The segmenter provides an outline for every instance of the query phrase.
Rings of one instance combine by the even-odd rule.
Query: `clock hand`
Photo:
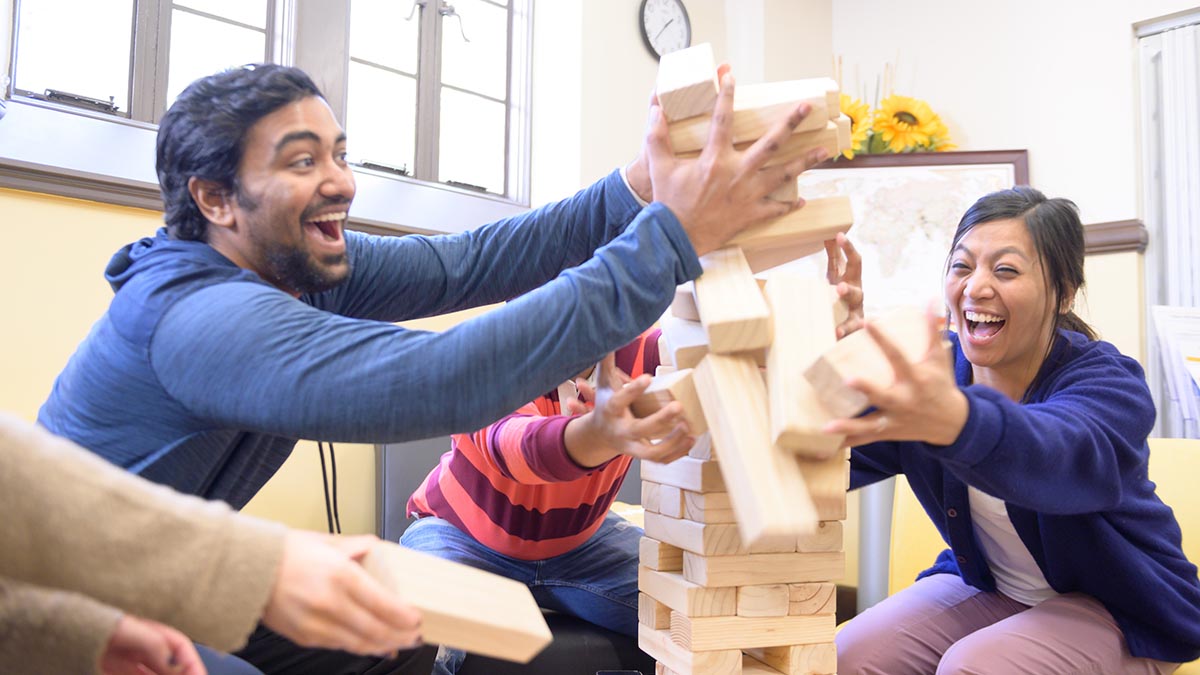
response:
[[[656,39],[661,36],[661,35],[671,24],[676,19],[672,18],[661,28],[655,36],[655,40]]]

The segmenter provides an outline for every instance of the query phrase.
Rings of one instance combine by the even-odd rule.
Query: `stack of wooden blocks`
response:
[[[845,310],[828,282],[776,266],[818,251],[853,222],[847,197],[811,200],[801,210],[745,232],[726,247],[702,257],[703,276],[680,288],[670,313],[662,320],[663,368],[633,411],[644,416],[672,401],[680,401],[693,432],[702,436],[689,455],[668,465],[642,462],[646,536],[640,544],[639,643],[658,663],[658,675],[808,674],[831,675],[836,672],[834,582],[844,575],[842,532],[849,475],[848,452],[841,439],[819,431],[832,416],[809,379],[823,372],[831,390],[841,388],[840,369],[824,355],[836,345],[835,328]],[[839,114],[837,86],[829,79],[738,86],[732,122],[735,146],[747,147],[804,100],[814,111],[781,147],[774,164],[822,146],[833,156],[848,143],[848,120]],[[705,45],[663,56],[657,94],[670,125],[673,148],[678,154],[696,153],[705,143],[717,86],[711,50]],[[794,201],[796,191],[784,189],[774,197]]]

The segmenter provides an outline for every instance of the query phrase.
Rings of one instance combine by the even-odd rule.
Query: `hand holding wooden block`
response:
[[[731,126],[732,143],[753,142],[765,135],[774,127],[788,118],[801,102],[812,106],[809,115],[794,129],[793,133],[824,129],[829,121],[837,119],[840,115],[837,104],[831,111],[828,107],[828,79],[814,79],[771,82],[738,86],[735,93]],[[706,145],[711,129],[711,118],[699,116],[672,122],[669,126],[672,151],[679,153],[700,150]]]
[[[657,74],[656,93],[665,118],[669,121],[710,114],[714,108],[719,89],[716,66],[711,47],[707,42],[689,48],[668,53],[661,57]]]
[[[655,377],[651,384],[631,405],[631,411],[637,418],[644,418],[654,414],[673,401],[679,401],[683,408],[685,418],[692,434],[701,434],[707,431],[707,424],[695,390],[691,369],[683,369],[664,375]]]
[[[471,567],[381,541],[377,543],[362,561],[363,568],[383,585],[399,595],[403,601],[422,612],[422,637],[428,644],[439,644],[489,656],[526,664],[552,641],[552,636],[540,610],[525,584]]]

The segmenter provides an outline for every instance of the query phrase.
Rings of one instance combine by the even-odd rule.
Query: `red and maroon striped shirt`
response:
[[[563,554],[580,545],[598,529],[619,490],[630,465],[630,457],[621,455],[598,467],[586,469],[572,460],[565,449],[564,432],[570,416],[561,414],[557,392],[550,392],[527,404],[501,420],[474,433],[453,435],[451,448],[408,501],[407,513],[443,518],[488,547],[510,557],[527,560],[540,560]],[[652,329],[616,352],[616,365],[634,377],[644,373],[654,374],[659,362],[659,329]]]

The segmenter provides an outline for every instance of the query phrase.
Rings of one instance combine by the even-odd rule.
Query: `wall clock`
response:
[[[639,12],[639,21],[643,40],[647,48],[658,58],[667,53],[688,47],[691,43],[691,28],[689,16],[681,0],[642,0]]]

